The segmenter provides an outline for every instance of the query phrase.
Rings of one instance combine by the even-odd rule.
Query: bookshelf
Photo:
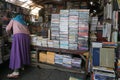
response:
[[[112,80],[117,79],[116,68],[116,59],[117,55],[116,51],[118,43],[117,37],[118,35],[118,31],[117,33],[118,27],[118,19],[117,15],[118,17],[118,13],[115,9],[114,11],[114,5],[113,7],[114,1],[108,0],[103,2],[104,8],[104,12],[102,20],[98,20],[101,19],[97,16],[95,16],[97,19],[94,18],[95,22],[92,23],[95,23],[91,25],[92,31],[94,31],[95,36],[95,40],[94,37],[94,35],[92,35],[93,40],[91,40],[91,50],[90,48],[91,55],[90,57],[91,61],[91,65],[92,73],[91,78],[92,80],[96,80],[98,77],[99,76],[103,76],[104,79],[106,80],[107,79]],[[95,27],[94,29],[94,25],[96,25]],[[105,76],[103,75],[107,75],[109,76]],[[98,78],[101,79],[100,77]]]
[[[89,52],[84,50],[83,51],[78,51],[78,50],[68,50],[68,49],[61,49],[61,48],[41,47],[41,46],[32,46],[37,51],[37,61],[39,66],[39,63],[45,64],[43,62],[41,62],[38,60],[39,58],[38,56],[39,56],[39,53],[41,51],[57,52],[58,54],[64,54],[65,53],[65,54],[73,54],[73,55],[77,55],[81,57],[84,62],[87,62],[87,60],[86,57],[83,55],[84,53]],[[85,69],[88,70],[85,67],[87,64],[81,65],[84,66],[83,68],[83,70],[82,69],[81,70],[79,68],[77,69],[77,68],[75,69],[74,68],[72,69],[72,68],[68,68],[72,70],[75,70],[76,73],[78,69],[78,73],[82,73],[80,71],[82,71],[83,72],[84,71],[85,74]],[[60,65],[58,66],[57,64],[48,64],[48,63],[45,63],[47,65],[47,64],[52,66],[60,67],[61,66],[61,68],[65,68],[64,66]],[[67,67],[66,68],[67,68]]]
[[[50,67],[52,67],[52,69],[56,69],[64,71],[74,72],[77,73],[82,74],[86,77],[88,73],[88,58],[86,55],[90,56],[89,55],[89,46],[88,42],[89,36],[88,38],[89,26],[89,10],[87,9],[62,9],[59,14],[51,14],[51,25],[50,29],[51,31],[51,35],[50,39],[48,38],[45,39],[40,37],[41,36],[34,36],[33,46],[32,47],[37,51],[36,54],[36,58],[37,58],[36,62],[37,66],[44,68],[45,66]],[[47,59],[45,58],[46,56],[49,61],[51,62],[43,60],[40,59]],[[48,54],[48,52],[51,52],[51,55]],[[74,66],[74,61],[76,61]],[[47,57],[50,56],[49,58]],[[62,55],[62,59],[61,57]],[[36,43],[37,42],[39,43]],[[41,57],[42,56],[44,57]]]

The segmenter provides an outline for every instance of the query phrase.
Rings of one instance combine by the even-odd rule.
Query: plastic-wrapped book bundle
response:
[[[63,55],[61,54],[55,54],[55,64],[58,64],[62,65],[63,63]]]
[[[55,58],[55,54],[57,53],[53,52],[47,52],[47,63],[52,64],[56,63],[55,62],[54,60]]]
[[[40,52],[39,55],[39,61],[42,62],[47,62],[47,56],[46,52]]]
[[[80,58],[72,58],[72,67],[77,68],[81,68],[82,59]]]
[[[73,66],[71,65],[72,63],[72,59],[71,55],[63,55],[63,66],[70,68]]]

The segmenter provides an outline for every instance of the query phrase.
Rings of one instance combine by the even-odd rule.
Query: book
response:
[[[107,67],[114,68],[114,62],[115,56],[115,52],[114,48],[100,48],[100,66]]]
[[[93,66],[99,66],[100,64],[100,48],[92,48],[92,62]]]

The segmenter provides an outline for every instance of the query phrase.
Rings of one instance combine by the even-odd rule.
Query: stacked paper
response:
[[[55,56],[55,52],[47,52],[47,63],[52,64],[56,63],[54,62]]]

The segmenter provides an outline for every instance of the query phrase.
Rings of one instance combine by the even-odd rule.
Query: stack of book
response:
[[[82,62],[81,58],[72,58],[72,67],[77,68],[81,68],[81,62]]]
[[[98,22],[98,17],[91,17],[91,24],[90,31],[96,31]]]
[[[38,46],[42,46],[42,40],[43,38],[39,36],[37,38],[36,45]]]
[[[115,48],[111,47],[113,48],[106,46],[108,47],[103,47],[103,43],[108,43],[106,42],[101,43],[99,42],[92,42],[92,50],[91,48],[92,56],[92,63],[93,77],[94,79],[91,80],[115,80],[115,71],[114,73],[115,64],[114,66],[115,62],[114,63],[115,60]]]
[[[59,22],[60,18],[59,20],[59,14],[52,14],[51,21],[51,39],[54,40],[59,40],[59,24],[60,20]]]
[[[102,66],[102,67],[109,67],[109,68],[114,68],[114,60],[115,60],[115,48],[105,48],[101,46],[104,45],[102,43],[94,42],[92,43],[93,45],[92,45],[92,64],[93,64],[93,66]],[[95,44],[96,44],[96,45]],[[95,46],[94,46],[95,45]],[[98,45],[98,46],[97,45]]]
[[[53,40],[48,40],[48,47],[53,47]]]
[[[48,38],[43,38],[41,42],[42,42],[42,46],[44,47],[48,47]]]
[[[62,65],[63,63],[63,55],[59,54],[55,54],[55,64],[59,64]]]
[[[93,74],[93,75],[91,80],[115,80],[115,78],[116,76],[114,71],[113,70],[109,70],[108,68],[108,70],[104,68],[105,69],[101,68],[95,68]]]
[[[77,41],[78,27],[78,19],[79,21],[78,10],[76,9],[70,9],[69,14],[69,49],[73,50],[77,50]]]
[[[72,63],[72,59],[71,55],[63,55],[63,66],[70,68],[72,67],[71,63],[72,65],[71,61]]]
[[[55,48],[59,48],[59,41],[57,40],[53,40],[53,47]]]
[[[94,75],[94,80],[115,80],[115,74],[108,73],[102,72],[95,72]]]
[[[60,10],[60,48],[67,49],[68,49],[68,21],[69,17],[68,19],[69,14],[69,10]]]
[[[85,9],[81,10],[83,9],[79,10],[79,21],[78,34],[78,49],[81,50],[88,50],[88,38],[89,24],[88,26],[89,18],[89,10]]]

